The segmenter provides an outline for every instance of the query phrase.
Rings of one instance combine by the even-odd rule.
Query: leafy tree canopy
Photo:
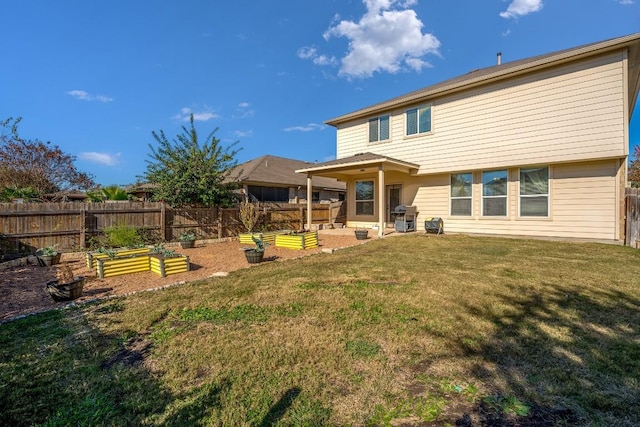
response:
[[[84,190],[94,186],[93,177],[76,169],[74,162],[76,157],[66,154],[56,145],[38,140],[25,140],[19,136],[18,128],[21,118],[9,118],[0,122],[0,189],[12,189],[17,192],[27,192],[31,197],[35,194],[39,197],[48,194],[57,194],[62,197],[65,192],[72,190]]]
[[[234,191],[238,186],[236,181],[230,178],[230,172],[237,164],[236,156],[239,150],[233,150],[238,141],[224,148],[218,139],[214,137],[217,128],[209,134],[204,143],[200,144],[194,124],[193,113],[190,118],[190,129],[182,125],[182,132],[169,142],[162,129],[159,133],[151,132],[158,146],[149,145],[151,152],[147,161],[147,169],[142,177],[146,182],[157,185],[152,199],[164,201],[175,206],[185,205],[228,206],[235,204],[236,198]]]
[[[630,163],[628,173],[628,179],[631,186],[635,188],[640,188],[640,146],[635,146],[631,162]]]

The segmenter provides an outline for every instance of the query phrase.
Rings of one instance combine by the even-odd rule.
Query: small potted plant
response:
[[[36,251],[36,255],[42,265],[47,266],[51,266],[59,263],[60,259],[60,255],[57,251],[54,245],[40,248]]]
[[[262,240],[262,235],[257,237],[253,236],[252,239],[255,244],[255,248],[245,248],[244,250],[247,261],[251,264],[259,263],[263,260],[265,248],[270,244]]]
[[[195,245],[195,235],[193,231],[184,231],[179,237],[180,244],[182,248],[193,248]]]
[[[81,296],[85,280],[85,276],[74,276],[70,267],[65,262],[56,272],[57,279],[46,283],[46,288],[53,300],[57,302],[74,300]]]

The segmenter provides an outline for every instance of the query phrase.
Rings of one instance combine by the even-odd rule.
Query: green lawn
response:
[[[410,235],[374,241],[362,246],[286,262],[272,262],[223,277],[31,317],[0,326],[0,425],[178,426],[465,425],[640,425],[640,250],[608,245],[474,237]]]

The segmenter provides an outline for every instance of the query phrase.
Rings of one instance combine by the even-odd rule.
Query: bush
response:
[[[138,247],[144,245],[144,241],[137,228],[125,225],[120,225],[105,229],[105,245],[111,247],[130,247],[128,248]]]

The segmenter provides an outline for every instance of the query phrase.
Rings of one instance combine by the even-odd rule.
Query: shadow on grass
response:
[[[543,283],[544,291],[526,291],[517,296],[516,287],[514,293],[497,295],[499,301],[510,309],[504,312],[497,312],[490,307],[467,306],[467,310],[480,321],[489,320],[495,327],[495,335],[476,343],[463,338],[455,344],[469,355],[483,358],[484,363],[476,365],[474,375],[493,388],[494,395],[477,403],[473,411],[480,419],[481,425],[503,426],[518,425],[546,426],[595,424],[600,425],[638,425],[640,421],[640,346],[639,342],[640,300],[619,291],[602,291],[564,286],[554,283]],[[468,413],[457,424],[470,426]],[[519,286],[517,292],[524,292]]]
[[[297,387],[293,387],[285,392],[281,398],[272,406],[259,425],[261,427],[269,427],[275,424],[283,417],[299,395],[301,391],[301,389]]]
[[[147,425],[149,419],[160,419],[175,399],[148,369],[145,362],[154,345],[147,337],[137,335],[131,331],[122,331],[116,336],[103,333],[85,316],[86,310],[71,309],[46,312],[0,326],[0,425],[23,426],[33,425],[50,426],[75,425]],[[199,391],[203,396],[197,396],[189,406],[178,409],[176,419],[197,419],[203,408],[216,404],[216,390]],[[114,301],[96,306],[92,316],[107,316],[122,310],[121,303]]]

